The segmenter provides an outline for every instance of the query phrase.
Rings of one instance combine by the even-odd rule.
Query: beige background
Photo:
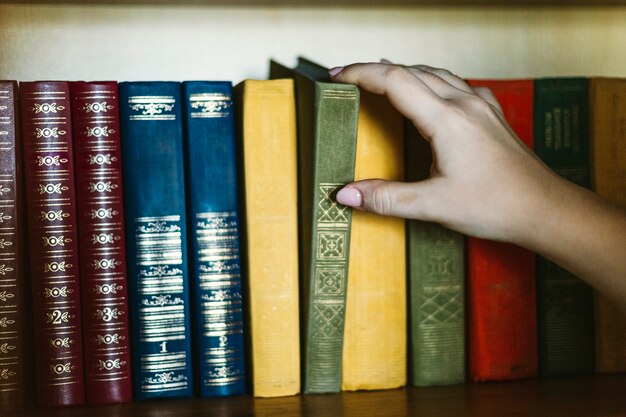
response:
[[[583,75],[626,76],[626,7],[507,7],[381,7],[361,6],[355,7],[215,6],[63,5],[2,5],[0,9],[0,79],[34,80],[41,79],[185,80],[190,79],[223,79],[237,82],[244,78],[264,78],[267,74],[268,58],[273,57],[287,64],[293,64],[297,55],[302,54],[327,66],[383,58],[405,63],[424,63],[448,68],[465,77],[531,77],[565,75]]]

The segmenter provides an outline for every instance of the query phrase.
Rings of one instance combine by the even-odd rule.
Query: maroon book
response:
[[[82,293],[86,399],[88,403],[101,404],[129,402],[132,396],[127,299],[123,205],[117,82],[71,82],[73,135],[74,145],[79,234],[80,266]]]
[[[24,331],[25,327],[24,290],[23,240],[22,215],[21,211],[23,194],[21,186],[20,153],[18,125],[17,86],[16,81],[0,81],[0,413],[20,409],[24,403],[25,391]]]
[[[38,403],[42,406],[78,405],[84,403],[83,362],[83,347],[82,340],[76,200],[75,195],[69,82],[25,82],[20,84],[20,99],[26,192],[31,289],[33,296],[33,314],[35,338],[36,383]]]

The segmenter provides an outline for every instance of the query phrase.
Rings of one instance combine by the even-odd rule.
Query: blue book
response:
[[[191,81],[183,83],[183,94],[185,102],[185,151],[188,192],[188,210],[190,241],[190,266],[194,296],[194,332],[200,395],[205,396],[221,396],[245,393],[244,347],[240,254],[240,228],[237,192],[237,166],[236,139],[233,113],[232,86],[230,82]]]
[[[159,397],[184,397],[193,395],[191,356],[190,313],[188,283],[185,187],[183,156],[183,131],[181,85],[175,82],[126,82],[119,85],[122,144],[123,173],[129,291],[132,329],[131,334],[135,393],[138,400]]]

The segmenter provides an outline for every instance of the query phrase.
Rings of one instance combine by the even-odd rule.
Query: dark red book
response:
[[[467,263],[469,307],[468,325],[469,367],[470,378],[476,381],[517,379],[536,376],[538,371],[535,266],[535,254],[514,245],[474,238],[467,238]],[[532,149],[533,145],[533,80],[471,80],[469,85],[488,87],[499,101],[506,119],[513,130],[522,141]]]
[[[74,145],[79,234],[80,264],[82,295],[86,401],[95,404],[130,402],[132,393],[129,342],[126,260],[124,226],[118,95],[117,82],[71,82],[73,138]]]
[[[26,382],[24,348],[25,337],[24,270],[23,258],[24,250],[22,220],[22,203],[23,193],[21,181],[21,159],[19,142],[18,99],[18,87],[16,81],[0,81],[0,413],[20,409],[24,402]]]
[[[20,97],[27,208],[28,238],[35,341],[36,383],[38,403],[42,406],[76,405],[84,403],[83,364],[83,345],[82,340],[76,200],[75,195],[69,82],[26,82],[20,84]]]

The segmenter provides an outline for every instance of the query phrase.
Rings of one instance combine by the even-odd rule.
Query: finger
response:
[[[337,193],[336,200],[341,204],[369,212],[387,216],[433,221],[430,214],[434,212],[432,198],[429,198],[430,180],[412,183],[389,181],[378,179],[371,179],[354,182],[347,185]]]
[[[480,97],[486,101],[500,112],[502,113],[502,109],[498,101],[490,89],[485,87],[473,87],[474,92]]]
[[[375,63],[349,65],[344,68],[334,68],[329,71],[333,81],[355,84],[367,91],[379,94],[384,94],[390,102],[399,112],[412,121],[426,138],[432,137],[432,133],[436,127],[437,117],[445,108],[445,102],[422,81],[407,69],[401,66]]]
[[[432,67],[425,65],[417,65],[412,67],[434,75],[445,81],[454,87],[458,89],[467,93],[474,94],[474,90],[461,78],[449,71],[445,69]]]

